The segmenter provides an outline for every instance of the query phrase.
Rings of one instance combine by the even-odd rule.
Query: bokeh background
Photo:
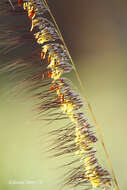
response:
[[[127,134],[126,122],[127,110],[127,100],[126,102],[127,92],[127,38],[126,34],[127,30],[127,10],[126,12],[127,2],[124,0],[102,0],[68,0],[61,1],[57,0],[48,0],[49,4],[63,35],[63,36],[72,56],[80,76],[82,82],[85,88],[87,97],[93,108],[97,120],[102,132],[106,146],[110,155],[112,163],[121,190],[127,190],[127,176],[126,172],[127,168]],[[48,159],[45,151],[47,150],[48,140],[46,133],[50,128],[44,121],[37,121],[31,109],[35,103],[31,100],[26,99],[24,94],[19,98],[14,98],[11,92],[12,82],[9,81],[7,76],[1,73],[0,78],[0,156],[0,188],[6,190],[10,190],[14,189],[19,190],[30,190],[34,189],[38,190],[43,189],[47,190],[54,189],[52,190],[58,189],[58,184],[64,169],[57,169],[61,162],[66,162],[66,158],[65,160]],[[73,82],[74,86],[78,88],[78,90],[82,92],[73,72],[69,77]],[[8,184],[17,181],[34,181],[35,184]],[[106,162],[106,157],[100,158]],[[4,20],[4,15],[0,17]],[[55,127],[54,123],[51,127]]]

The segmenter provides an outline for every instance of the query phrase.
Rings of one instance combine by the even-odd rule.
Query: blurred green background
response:
[[[126,13],[127,2],[123,0],[119,1],[120,0],[77,0],[66,0],[62,1],[56,0],[48,0],[48,2],[59,26],[76,65],[77,69],[80,74],[81,80],[86,90],[86,94],[92,106],[103,135],[106,146],[108,150],[117,179],[121,190],[127,190],[127,176],[126,172],[127,166],[127,139],[126,135],[127,131],[126,125],[127,105],[126,96],[127,98],[127,52],[127,38],[126,34],[127,30],[127,11]],[[47,190],[58,189],[58,184],[64,169],[57,169],[60,164],[67,161],[65,160],[48,159],[45,152],[49,143],[45,134],[51,127],[55,127],[54,123],[48,127],[44,121],[38,121],[34,118],[34,114],[31,110],[34,104],[32,100],[25,99],[25,94],[23,94],[21,98],[13,98],[11,91],[11,83],[6,75],[1,74],[0,79],[0,156],[0,189],[9,190],[15,189],[18,190],[30,190],[34,189],[38,190],[43,189]],[[17,180],[18,181],[26,181],[31,180],[36,184],[8,184]],[[73,72],[70,76],[70,78],[78,89],[79,85]]]

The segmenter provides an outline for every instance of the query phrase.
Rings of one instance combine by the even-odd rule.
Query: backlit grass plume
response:
[[[75,69],[71,58],[57,25],[45,0],[10,0],[7,2],[1,2],[1,14],[17,16],[23,27],[18,28],[12,20],[8,28],[2,24],[1,29],[2,30],[6,29],[6,33],[2,34],[1,39],[2,47],[2,51],[6,52],[10,51],[14,51],[15,48],[19,48],[24,44],[28,44],[32,42],[32,53],[28,52],[25,57],[20,58],[16,55],[13,59],[13,63],[4,67],[4,69],[13,73],[20,75],[21,72],[24,76],[24,81],[31,81],[32,84],[29,90],[36,90],[35,96],[40,99],[40,103],[38,109],[41,117],[45,119],[48,115],[48,121],[53,120],[66,119],[70,121],[67,126],[51,131],[51,133],[54,137],[54,142],[51,148],[54,152],[53,155],[57,157],[66,154],[75,155],[75,160],[65,165],[70,165],[77,162],[77,166],[70,170],[66,175],[64,181],[64,185],[69,185],[73,187],[79,186],[79,189],[94,188],[111,189],[116,182],[110,173],[100,164],[96,155],[96,151],[95,144],[98,140],[93,129],[93,127],[88,121],[81,109],[84,104],[80,97],[71,87],[70,81],[62,76],[65,74],[71,72],[71,70]],[[26,22],[23,22],[25,18]],[[18,53],[20,54],[20,49]]]

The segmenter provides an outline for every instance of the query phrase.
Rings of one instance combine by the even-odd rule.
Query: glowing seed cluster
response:
[[[50,92],[55,91],[57,96],[57,100],[59,101],[61,111],[69,117],[75,125],[75,137],[74,139],[76,148],[75,153],[79,155],[80,159],[83,164],[84,173],[77,172],[76,176],[80,182],[91,183],[93,187],[98,187],[107,188],[111,186],[111,180],[109,172],[101,167],[96,157],[96,150],[94,147],[94,143],[98,140],[91,129],[92,127],[84,116],[83,112],[79,111],[83,104],[78,94],[74,93],[70,88],[67,82],[62,78],[61,79],[62,74],[69,72],[73,69],[71,62],[67,54],[66,50],[54,25],[51,21],[46,18],[45,13],[48,12],[44,2],[41,0],[29,0],[21,1],[23,0],[18,0],[18,5],[23,7],[26,12],[27,10],[28,16],[32,22],[30,31],[34,31],[34,36],[37,42],[42,48],[40,54],[42,62],[47,59],[47,74],[42,73],[42,81],[46,78],[52,79],[52,84],[49,90]]]

